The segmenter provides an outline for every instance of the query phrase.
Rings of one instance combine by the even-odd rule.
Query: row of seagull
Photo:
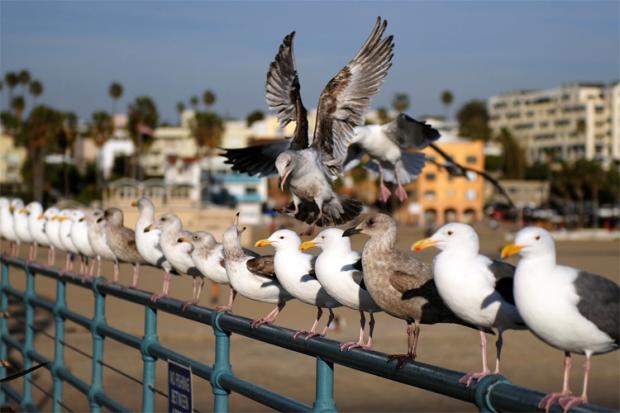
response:
[[[360,315],[359,340],[341,343],[341,351],[373,346],[374,313],[382,311],[407,322],[407,354],[391,356],[400,365],[415,358],[421,324],[450,323],[480,330],[482,371],[465,375],[460,381],[467,385],[489,374],[499,374],[504,330],[528,329],[545,342],[566,352],[563,391],[549,394],[539,406],[547,410],[557,401],[567,410],[586,401],[591,356],[616,350],[620,342],[620,289],[617,284],[603,277],[557,264],[553,237],[544,229],[533,227],[522,229],[502,251],[503,259],[519,252],[522,257],[517,267],[479,254],[479,238],[473,227],[458,223],[446,224],[429,238],[414,243],[411,249],[417,251],[430,247],[441,249],[432,264],[419,260],[415,254],[396,250],[397,224],[388,214],[373,214],[349,229],[327,228],[310,241],[303,242],[294,230],[282,229],[255,243],[256,247],[273,247],[275,255],[259,255],[240,246],[243,229],[236,222],[225,230],[221,244],[209,232],[185,230],[179,217],[170,213],[157,217],[152,202],[145,197],[132,204],[140,210],[135,231],[124,226],[122,210],[115,208],[91,211],[46,209],[36,202],[24,206],[20,200],[0,198],[0,235],[9,241],[43,245],[83,257],[82,271],[91,276],[94,263],[88,268],[87,259],[108,259],[115,263],[114,282],[118,282],[118,263],[126,262],[135,266],[132,287],[137,287],[139,266],[145,264],[164,269],[162,293],[152,295],[153,302],[168,295],[172,275],[188,275],[194,279],[192,300],[185,302],[184,307],[198,303],[205,280],[230,285],[231,291],[227,305],[218,307],[218,311],[230,311],[237,294],[256,301],[274,304],[274,310],[251,323],[255,327],[274,322],[289,300],[296,299],[317,308],[317,315],[310,329],[297,331],[293,338],[324,336],[334,316],[333,309],[342,306],[358,310]],[[583,392],[579,398],[571,394],[568,380],[572,353],[586,354]],[[486,332],[498,334],[495,371],[488,368]],[[369,236],[361,255],[352,249],[349,237],[360,233]],[[325,309],[329,314],[328,321],[319,333],[318,326]],[[322,249],[318,257],[304,252],[315,247]],[[368,336],[365,341],[366,314],[370,316]],[[29,260],[37,255],[30,250]]]

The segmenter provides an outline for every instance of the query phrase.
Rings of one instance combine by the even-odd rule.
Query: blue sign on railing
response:
[[[191,367],[181,365],[172,361],[168,361],[168,413],[191,413],[193,409],[192,386],[192,380]]]

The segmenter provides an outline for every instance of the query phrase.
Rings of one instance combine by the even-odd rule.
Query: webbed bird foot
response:
[[[191,300],[185,301],[182,305],[182,311],[185,311],[188,307],[192,305],[196,305],[198,304],[198,300],[197,299],[193,299]]]
[[[216,306],[215,309],[218,312],[230,312],[232,311],[232,307],[228,305],[218,305],[220,306]]]
[[[167,294],[161,293],[157,294],[153,294],[150,298],[151,303],[152,302],[156,302],[160,299],[167,296]]]
[[[349,351],[356,348],[362,348],[366,349],[370,348],[365,345],[361,342],[349,341],[351,342],[346,342],[341,344],[340,347],[340,351]]]
[[[401,203],[405,201],[408,197],[408,195],[406,191],[403,186],[399,184],[397,187],[397,189],[395,191],[396,196],[397,196]]]
[[[564,396],[560,397],[559,402],[560,406],[564,409],[564,413],[566,413],[576,406],[587,403],[588,402],[584,398],[570,395],[566,396]]]
[[[309,332],[304,330],[299,330],[295,332],[293,336],[293,340],[297,339],[298,337],[302,335],[306,335],[310,333]]]
[[[254,320],[250,323],[250,326],[253,328],[257,328],[263,325],[269,325],[273,322],[266,317],[260,319]]]
[[[481,371],[483,372],[468,373],[459,379],[459,383],[464,384],[467,386],[465,387],[470,387],[470,386],[474,380],[478,381],[482,378],[484,377],[493,374],[489,371]]]
[[[389,199],[391,195],[391,193],[389,189],[381,182],[380,187],[380,194],[379,199],[382,203],[386,203]]]
[[[544,409],[548,413],[553,404],[555,404],[560,398],[567,397],[572,397],[572,392],[568,391],[564,391],[562,392],[553,392],[548,394],[539,402],[538,407],[540,409]]]
[[[406,354],[399,354],[389,355],[388,358],[388,362],[394,361],[395,360],[397,361],[396,368],[399,369],[403,367],[407,362],[414,361],[417,355],[410,353]]]

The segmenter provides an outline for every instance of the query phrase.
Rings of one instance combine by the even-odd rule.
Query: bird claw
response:
[[[401,203],[405,201],[408,197],[408,195],[406,191],[402,185],[398,185],[397,189],[395,191],[396,196],[397,196]]]
[[[466,387],[470,387],[470,386],[474,380],[478,381],[482,378],[484,377],[493,374],[489,371],[486,372],[482,371],[484,372],[468,373],[464,375],[464,376],[459,379],[459,383],[467,385],[466,386]]]
[[[381,184],[380,189],[380,194],[379,199],[382,203],[386,203],[389,199],[391,195],[391,193],[390,191],[385,185]]]
[[[307,331],[299,330],[300,331],[296,331],[293,336],[293,340],[297,339],[299,336],[308,334],[308,332]]]
[[[195,305],[199,302],[196,300],[188,300],[190,301],[185,301],[182,305],[181,309],[183,310],[181,311],[185,311],[188,307],[192,305]]]
[[[341,344],[340,347],[340,351],[349,351],[355,348],[360,348],[364,346],[359,342],[355,342],[351,341],[352,342],[346,342]]]
[[[569,392],[555,392],[547,394],[539,403],[538,406],[539,409],[544,409],[547,413],[555,402],[562,398],[571,397],[573,393]]]
[[[257,328],[263,325],[270,325],[272,322],[270,320],[263,318],[255,320],[253,320],[250,324],[250,326],[253,328]]]
[[[216,306],[215,309],[218,312],[230,312],[232,309],[232,307],[227,305],[222,305],[224,306]]]
[[[395,360],[397,361],[396,368],[399,369],[403,367],[407,362],[414,361],[417,355],[413,354],[395,354],[393,355],[389,355],[388,358],[388,362],[394,361]]]
[[[576,406],[587,403],[587,400],[586,400],[581,397],[580,397],[569,395],[565,396],[563,396],[559,398],[559,402],[560,406],[564,409],[564,413],[566,413],[571,409]]]
[[[164,297],[167,295],[159,293],[161,294],[154,294],[150,297],[150,301],[154,303],[156,302],[163,297]]]

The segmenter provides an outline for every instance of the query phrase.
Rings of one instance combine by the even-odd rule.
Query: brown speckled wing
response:
[[[261,256],[248,260],[246,265],[249,271],[256,275],[262,276],[270,278],[275,278],[274,259],[274,255],[269,255],[267,256]]]

